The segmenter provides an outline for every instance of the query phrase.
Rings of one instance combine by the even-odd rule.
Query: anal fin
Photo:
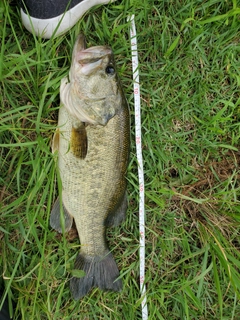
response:
[[[50,223],[51,227],[60,233],[62,233],[61,213],[60,211],[60,209],[61,211],[59,198],[58,197],[53,206],[50,217]],[[63,215],[64,221],[63,221],[65,228],[65,232],[69,231],[70,230],[72,226],[73,218],[69,213],[65,207],[63,203],[62,202]]]
[[[110,213],[107,217],[105,221],[105,226],[108,227],[114,227],[119,225],[125,220],[127,208],[128,206],[127,196],[127,192],[126,191],[119,205],[115,211]]]

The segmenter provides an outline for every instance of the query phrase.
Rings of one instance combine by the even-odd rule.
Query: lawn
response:
[[[146,284],[149,319],[172,320],[240,320],[240,129],[240,3],[235,0],[177,0],[173,1],[135,0],[120,0],[108,5],[92,8],[66,35],[45,41],[32,35],[22,27],[16,1],[3,0],[0,4],[0,173],[0,272],[5,288],[4,296],[9,302],[10,312],[14,319],[33,320],[141,319],[141,298],[139,286],[139,238],[138,211],[139,199],[135,137],[133,88],[128,14],[135,14],[139,55],[142,119],[142,146],[145,180],[146,246]],[[131,114],[131,148],[129,168],[127,173],[129,205],[126,221],[119,227],[107,230],[107,240],[119,267],[124,286],[121,293],[105,292],[95,289],[79,301],[73,300],[69,289],[69,280],[80,245],[75,229],[64,236],[58,234],[49,226],[49,218],[52,206],[58,194],[58,184],[56,165],[51,150],[51,140],[57,124],[60,80],[68,73],[71,61],[71,53],[76,37],[81,31],[85,34],[88,46],[109,44],[114,51],[117,67],[129,105]]]

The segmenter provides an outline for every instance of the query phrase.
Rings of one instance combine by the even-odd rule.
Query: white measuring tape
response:
[[[134,84],[133,83],[134,91],[135,120],[136,153],[137,152],[138,167],[139,189],[139,220],[140,242],[140,248],[139,252],[140,256],[140,286],[142,302],[142,320],[148,320],[148,312],[146,295],[145,276],[145,227],[144,188],[144,182],[143,161],[142,154],[141,131],[141,118],[140,95],[139,75],[138,66],[138,58],[137,43],[136,30],[134,18],[134,14],[127,20],[131,20],[131,26],[130,33],[131,41],[132,63],[133,76]]]

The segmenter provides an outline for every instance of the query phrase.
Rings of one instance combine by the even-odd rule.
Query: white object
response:
[[[140,94],[140,90],[138,64],[138,58],[137,43],[136,30],[134,18],[134,14],[128,19],[131,20],[131,28],[130,32],[131,40],[132,64],[133,75],[134,85],[134,95],[135,117],[135,128],[136,148],[138,164],[139,190],[139,220],[140,242],[140,248],[139,252],[140,256],[140,284],[142,303],[142,320],[148,320],[148,312],[146,295],[145,276],[145,226],[144,187],[144,182],[143,161],[142,154],[141,131],[141,115]]]
[[[58,36],[66,32],[75,25],[87,10],[96,5],[105,4],[116,1],[117,0],[82,0],[79,4],[62,14],[53,18],[47,19],[42,19],[31,17],[27,14],[21,8],[21,17],[23,24],[28,31],[37,35],[43,38],[50,39],[54,33],[54,37]]]

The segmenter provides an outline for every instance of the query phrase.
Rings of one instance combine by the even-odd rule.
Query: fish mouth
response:
[[[82,50],[77,53],[75,59],[82,65],[89,63],[93,63],[99,60],[100,60],[107,55],[111,55],[112,52],[110,48],[106,46],[94,46],[96,47],[92,47],[85,49]]]
[[[86,48],[86,42],[84,34],[80,34],[77,39],[74,48],[72,56],[72,59],[73,63],[80,65],[81,69],[81,73],[85,75],[88,75],[95,71],[98,67],[100,67],[102,63],[102,59],[106,56],[108,56],[112,55],[112,49],[107,46],[96,46],[88,48]]]

